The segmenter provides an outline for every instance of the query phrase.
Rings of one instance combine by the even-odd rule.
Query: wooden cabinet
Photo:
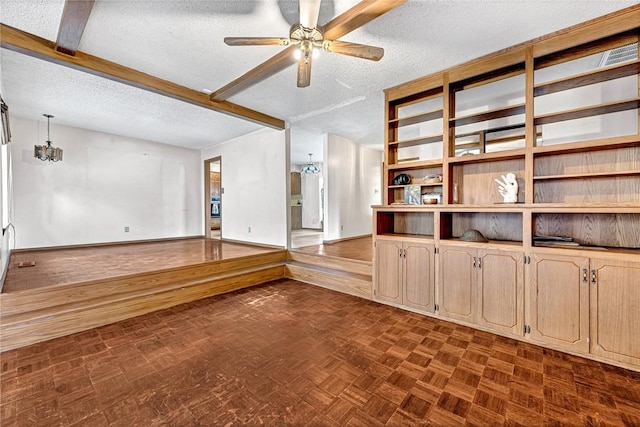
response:
[[[530,269],[531,276],[530,292],[530,337],[535,340],[560,346],[585,353],[589,351],[589,262],[588,258],[553,255],[532,254]]]
[[[435,274],[434,257],[434,244],[383,240],[378,240],[376,244],[376,270],[375,299],[383,301],[398,304],[428,312],[434,312],[434,278]]]
[[[522,336],[524,330],[523,305],[524,271],[523,255],[522,251],[493,250],[478,249],[477,267],[478,271],[478,310],[477,323],[485,327]]]
[[[576,256],[546,255],[533,253],[531,257],[531,265],[530,326],[531,338],[541,342],[557,345],[567,349],[591,354],[635,365],[640,365],[640,280],[640,262],[626,261],[611,259],[592,259]]]
[[[385,124],[384,205],[374,207],[374,240],[423,238],[434,242],[438,251],[438,313],[444,317],[575,352],[640,367],[638,265],[640,258],[640,61],[638,51],[640,32],[640,6],[636,6],[385,90]],[[385,261],[381,252],[375,260],[403,273],[377,272],[390,275],[381,286],[379,300],[407,306],[404,260]],[[421,193],[442,192],[441,203],[430,205],[406,205],[404,194],[408,186],[419,186]],[[505,204],[495,183],[508,173],[515,174],[518,184],[517,203]],[[484,246],[458,240],[468,229],[477,229],[490,241]],[[394,185],[393,179],[403,173],[412,176],[410,184]],[[404,247],[391,248],[388,255],[397,257]]]
[[[475,249],[457,246],[452,247],[440,246],[440,272],[439,289],[440,300],[439,313],[446,317],[473,323],[475,319],[474,313],[475,309],[476,292],[476,271],[474,261],[473,262]]]
[[[591,352],[596,355],[640,366],[640,261],[635,262],[599,259],[591,259],[588,277],[591,297]]]
[[[375,265],[376,269],[375,282],[375,299],[398,304],[402,303],[402,292],[403,260],[402,255],[403,243],[398,241],[391,241],[382,240],[376,241],[375,248]]]
[[[439,312],[443,316],[480,325],[484,327],[505,332],[523,335],[523,298],[524,272],[523,255],[521,251],[502,250],[442,245],[440,248],[441,262],[439,286],[440,303]]]

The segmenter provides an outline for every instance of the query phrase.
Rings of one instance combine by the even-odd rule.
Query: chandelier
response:
[[[309,153],[309,158],[310,156],[309,162],[301,169],[301,173],[304,174],[318,174],[322,171],[312,162],[312,153]]]
[[[63,150],[59,148],[54,147],[51,143],[50,138],[50,118],[53,118],[54,116],[47,114],[43,114],[43,116],[47,117],[47,138],[46,145],[34,145],[34,157],[39,159],[43,161],[51,161],[56,162],[62,160]]]

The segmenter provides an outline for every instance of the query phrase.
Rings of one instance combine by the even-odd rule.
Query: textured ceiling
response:
[[[295,65],[233,97],[230,101],[288,121],[292,129],[292,162],[306,162],[308,152],[314,151],[314,160],[321,161],[322,152],[316,153],[320,134],[330,132],[360,143],[381,147],[383,139],[383,89],[637,3],[633,0],[501,0],[412,0],[348,35],[343,40],[382,46],[386,56],[378,63],[324,52],[314,61],[310,88],[296,88]],[[219,1],[97,0],[79,47],[83,51],[197,90],[215,90],[277,53],[281,48],[272,46],[230,47],[223,43],[224,36],[286,36],[297,14],[297,2],[272,0],[250,1]],[[3,94],[13,115],[40,120],[44,112],[54,114],[57,123],[194,148],[203,148],[258,129],[259,125],[2,49],[0,62]],[[55,41],[64,4],[62,0],[0,0],[0,18],[3,23]],[[320,19],[321,24],[357,4],[356,0],[323,1]]]

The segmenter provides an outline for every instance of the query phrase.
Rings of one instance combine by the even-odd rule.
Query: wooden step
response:
[[[354,273],[326,267],[294,261],[288,261],[285,268],[285,276],[289,278],[352,295],[371,300],[373,296],[373,287],[371,275]]]
[[[215,295],[283,278],[285,273],[286,251],[252,257],[239,264],[234,260],[196,265],[157,272],[80,284],[63,285],[42,289],[0,295],[0,304],[3,308],[0,318],[0,351],[8,350],[93,328],[151,312]]]
[[[343,258],[332,256],[315,254],[299,251],[289,251],[289,261],[292,261],[346,272],[364,275],[371,276],[372,272],[372,262]]]

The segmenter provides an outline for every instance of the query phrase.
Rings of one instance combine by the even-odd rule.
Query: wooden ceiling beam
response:
[[[210,95],[210,99],[215,102],[221,102],[257,83],[270,77],[297,62],[294,56],[294,52],[299,46],[290,46],[268,60],[261,64],[217,90]]]
[[[175,99],[215,111],[250,121],[276,129],[285,129],[285,121],[248,108],[225,101],[219,102],[211,101],[208,95],[180,85],[77,50],[75,56],[64,55],[56,51],[54,42],[0,23],[0,47],[91,74]]]
[[[75,55],[94,4],[94,0],[66,0],[62,15],[56,43],[56,51],[73,56]]]

